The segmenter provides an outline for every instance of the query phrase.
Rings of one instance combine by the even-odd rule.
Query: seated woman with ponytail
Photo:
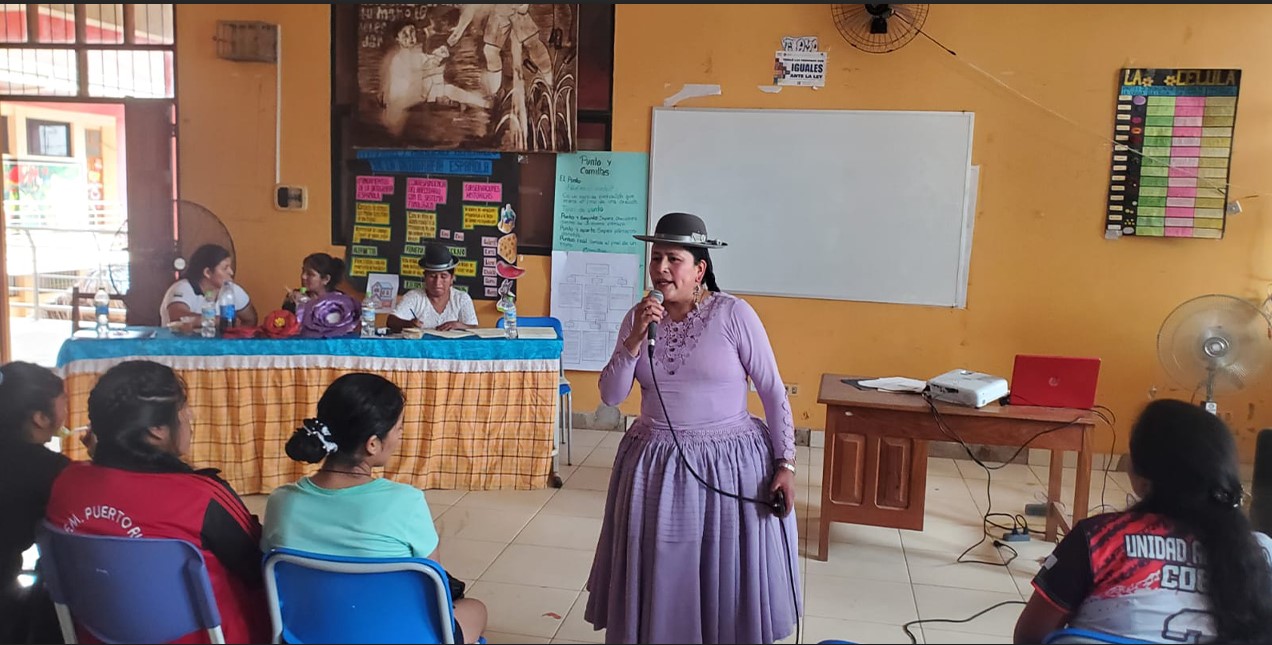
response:
[[[269,643],[271,634],[261,571],[260,525],[229,485],[212,470],[197,471],[181,459],[189,451],[192,437],[191,416],[183,383],[170,367],[149,361],[124,361],[105,372],[89,395],[88,416],[96,443],[91,462],[70,464],[54,482],[46,514],[47,520],[69,532],[95,535],[182,539],[202,550],[221,618],[226,643]],[[207,633],[199,630],[175,642],[207,643]],[[136,619],[145,620],[144,611]]]
[[[1150,642],[1231,643],[1272,643],[1272,539],[1253,531],[1240,506],[1243,494],[1232,432],[1219,418],[1198,406],[1171,399],[1151,402],[1134,425],[1130,439],[1131,483],[1140,501],[1126,512],[1104,514],[1078,522],[1046,561],[1034,581],[1035,592],[1019,618],[1015,632],[1015,643],[1039,643],[1045,635],[1066,625]]]
[[[373,469],[387,464],[400,444],[403,432],[404,394],[395,384],[375,374],[354,373],[341,376],[328,387],[317,405],[317,418],[307,419],[286,444],[286,455],[297,461],[323,464],[315,474],[272,491],[266,506],[263,546],[267,550],[282,547],[328,555],[369,558],[431,558],[439,541],[423,491],[412,486],[373,476]],[[452,581],[457,642],[475,643],[486,625],[485,605],[456,593],[456,581]]]

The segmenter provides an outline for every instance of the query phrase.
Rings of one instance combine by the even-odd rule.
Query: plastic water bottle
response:
[[[368,292],[362,304],[361,321],[361,337],[366,338],[374,338],[376,335],[376,300]]]
[[[93,299],[96,321],[96,333],[98,338],[106,338],[109,334],[109,296],[107,292],[103,287],[99,287]]]
[[[503,318],[506,338],[513,339],[518,338],[517,323],[517,316],[515,303],[515,299],[512,294],[504,295]]]
[[[217,299],[218,321],[218,331],[223,332],[227,329],[236,327],[236,307],[233,287],[233,283],[227,279],[221,288]]]
[[[209,291],[204,294],[203,301],[201,307],[201,329],[200,333],[203,338],[215,338],[217,334],[217,308],[216,299],[213,292]]]

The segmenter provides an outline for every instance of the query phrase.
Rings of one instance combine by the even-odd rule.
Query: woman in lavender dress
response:
[[[675,212],[660,218],[653,236],[636,236],[652,244],[649,272],[655,289],[663,294],[663,303],[649,296],[636,305],[623,322],[615,352],[599,378],[603,402],[616,406],[629,396],[635,379],[641,386],[641,413],[618,447],[608,491],[604,521],[587,588],[590,593],[584,617],[612,643],[770,643],[790,635],[800,612],[796,521],[790,511],[794,503],[794,433],[791,413],[769,340],[756,312],[744,301],[718,291],[707,250],[725,245],[707,238],[705,224],[696,216]],[[768,425],[748,413],[748,376],[761,397]],[[648,325],[657,322],[657,341],[651,359],[646,341]],[[734,499],[706,488],[693,473],[715,488],[764,503]],[[786,501],[781,513],[766,505],[780,490]]]

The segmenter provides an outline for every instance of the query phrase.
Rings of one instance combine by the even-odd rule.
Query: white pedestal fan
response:
[[[1193,395],[1204,389],[1205,395],[1203,406],[1213,413],[1218,413],[1214,395],[1237,392],[1249,386],[1265,372],[1272,361],[1272,321],[1254,304],[1233,296],[1212,294],[1197,297],[1180,304],[1165,319],[1159,331],[1157,345],[1159,360],[1171,378],[1184,387],[1193,388]]]

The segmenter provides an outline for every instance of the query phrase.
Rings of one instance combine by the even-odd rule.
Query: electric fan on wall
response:
[[[1213,294],[1193,298],[1181,304],[1166,317],[1159,331],[1157,344],[1159,359],[1169,375],[1179,384],[1196,392],[1205,391],[1204,407],[1211,412],[1217,412],[1214,395],[1239,391],[1254,383],[1266,370],[1272,359],[1272,321],[1255,305],[1234,296]]]
[[[929,4],[833,4],[832,9],[833,20],[840,34],[853,46],[868,53],[886,53],[901,48],[919,34],[928,14]]]

